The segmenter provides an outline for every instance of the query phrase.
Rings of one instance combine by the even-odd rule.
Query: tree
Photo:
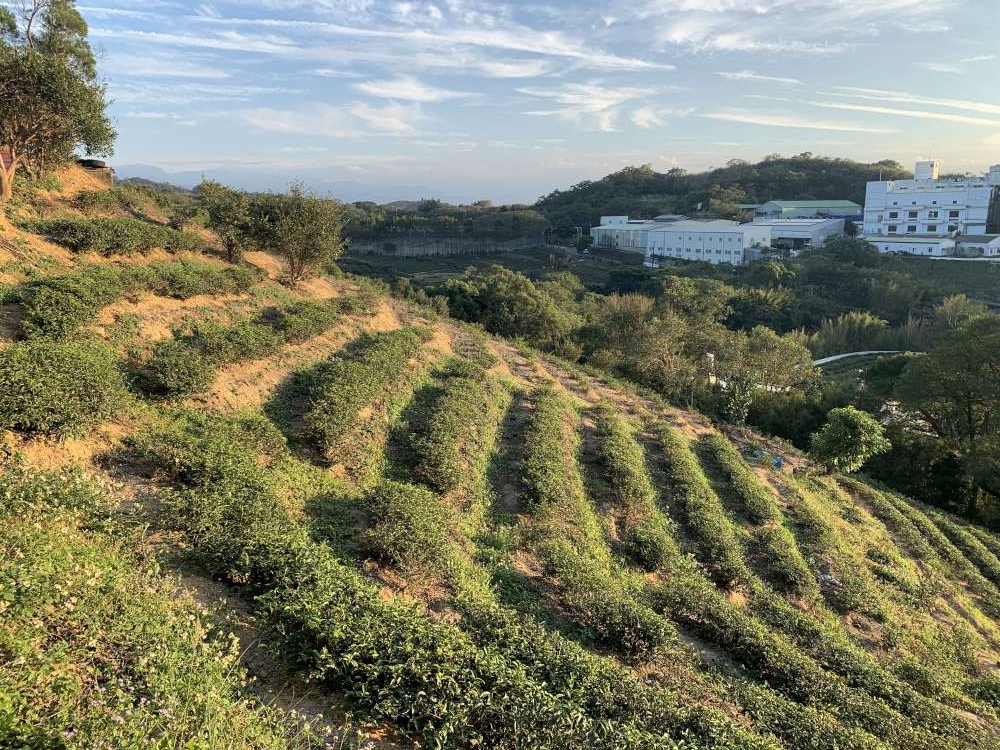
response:
[[[16,6],[18,16],[0,8],[0,147],[10,152],[10,163],[0,170],[0,201],[12,197],[14,178],[19,167],[23,166],[39,177],[49,166],[68,161],[77,147],[83,147],[88,154],[110,155],[116,134],[106,114],[105,87],[97,82],[93,55],[86,39],[87,26],[71,0],[24,0]]]
[[[812,436],[810,456],[813,460],[825,466],[828,471],[856,471],[871,457],[888,451],[892,445],[885,437],[883,427],[870,415],[853,407],[849,406],[830,410],[826,425]]]
[[[780,391],[800,386],[813,379],[816,372],[812,365],[812,356],[809,350],[788,336],[781,336],[764,326],[757,326],[748,333],[719,331],[716,346],[716,370],[723,398],[723,414],[733,422],[741,423],[746,420],[754,394],[759,389]]]
[[[250,197],[244,192],[232,189],[212,180],[204,180],[197,186],[198,202],[205,211],[207,216],[206,226],[218,237],[229,261],[238,263],[242,258],[243,247],[252,232],[250,228]]]
[[[968,324],[944,335],[939,344],[926,355],[912,360],[904,369],[895,392],[902,405],[920,414],[938,436],[959,453],[968,476],[975,478],[978,487],[1000,496],[1000,476],[988,468],[994,465],[992,454],[995,445],[1000,442],[1000,317],[985,316],[972,319]],[[977,500],[974,496],[969,501],[974,506]],[[975,514],[975,508],[969,507],[970,514]]]
[[[258,248],[279,256],[284,260],[289,281],[296,284],[320,266],[333,261],[343,252],[344,244],[341,234],[342,214],[340,205],[333,201],[318,198],[308,193],[302,185],[294,183],[286,194],[268,194],[255,197],[250,203],[249,210],[248,236]]]

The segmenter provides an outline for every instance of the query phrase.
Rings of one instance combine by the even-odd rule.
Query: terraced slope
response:
[[[0,417],[6,443],[0,471],[0,738],[3,747],[220,747],[685,748],[969,749],[1000,747],[1000,538],[852,478],[822,475],[793,453],[782,472],[747,461],[752,435],[716,427],[693,415],[388,299],[350,279],[320,278],[297,290],[280,286],[272,259],[252,253],[245,268],[183,254],[114,263],[96,256],[8,264],[0,359]]]

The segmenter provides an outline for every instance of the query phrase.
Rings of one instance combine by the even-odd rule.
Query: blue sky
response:
[[[981,171],[1000,160],[999,0],[667,0],[486,2],[479,0],[220,0],[205,3],[164,0],[81,0],[121,133],[114,162],[151,164],[188,180],[204,171],[252,188],[279,187],[296,177],[352,200],[368,189],[435,194],[458,200],[532,201],[539,195],[634,164],[701,170],[730,160],[807,151],[862,160],[894,158],[908,165],[921,155],[940,158],[946,171]]]

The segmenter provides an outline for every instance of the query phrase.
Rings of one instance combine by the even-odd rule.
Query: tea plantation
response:
[[[748,431],[717,424],[396,299],[363,280],[334,273],[291,288],[281,283],[273,259],[257,251],[232,265],[206,250],[197,237],[70,215],[23,227],[73,250],[0,261],[5,280],[0,335],[0,748],[650,748],[756,750],[968,750],[1000,746],[1000,537],[854,477],[826,474],[790,449],[781,468],[752,457],[761,440]]]

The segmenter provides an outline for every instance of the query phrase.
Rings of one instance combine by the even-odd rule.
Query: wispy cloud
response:
[[[1000,105],[961,99],[933,97],[905,92],[857,87],[836,86],[836,93],[825,94],[841,97],[897,103],[910,103],[942,108],[946,108],[990,114],[1000,115]]]
[[[564,83],[556,87],[521,87],[516,91],[534,97],[548,99],[561,106],[554,109],[528,111],[524,114],[544,116],[557,116],[579,124],[592,123],[600,130],[612,131],[617,129],[615,125],[618,107],[624,103],[657,93],[655,88],[629,87],[608,88],[596,80],[584,83]]]
[[[737,81],[750,81],[781,84],[786,85],[799,85],[803,82],[797,79],[788,77],[780,77],[758,74],[749,70],[742,70],[738,71],[719,71],[715,74],[728,80]]]
[[[472,96],[470,93],[434,87],[426,84],[410,76],[402,76],[393,80],[375,81],[368,81],[356,84],[351,87],[360,93],[375,97],[417,102],[430,103],[442,102]]]
[[[799,116],[764,113],[733,109],[702,114],[701,117],[715,120],[772,127],[845,132],[870,133],[890,133],[897,132],[891,129],[869,127],[848,123],[815,120]]]
[[[919,119],[936,120],[975,125],[1000,127],[1000,121],[948,113],[932,112],[925,110],[912,110],[878,106],[815,101],[809,101],[810,105],[827,109],[846,110]]]
[[[345,106],[318,103],[302,109],[257,108],[239,111],[234,114],[259,129],[280,134],[345,139],[351,139],[374,135],[411,135],[416,133],[415,125],[422,117],[419,104],[406,105],[392,104],[379,108],[361,102]]]
[[[649,106],[643,106],[632,111],[630,115],[630,120],[638,127],[645,129],[662,126],[671,118],[688,116],[695,110],[691,109],[680,109],[660,108]]]

